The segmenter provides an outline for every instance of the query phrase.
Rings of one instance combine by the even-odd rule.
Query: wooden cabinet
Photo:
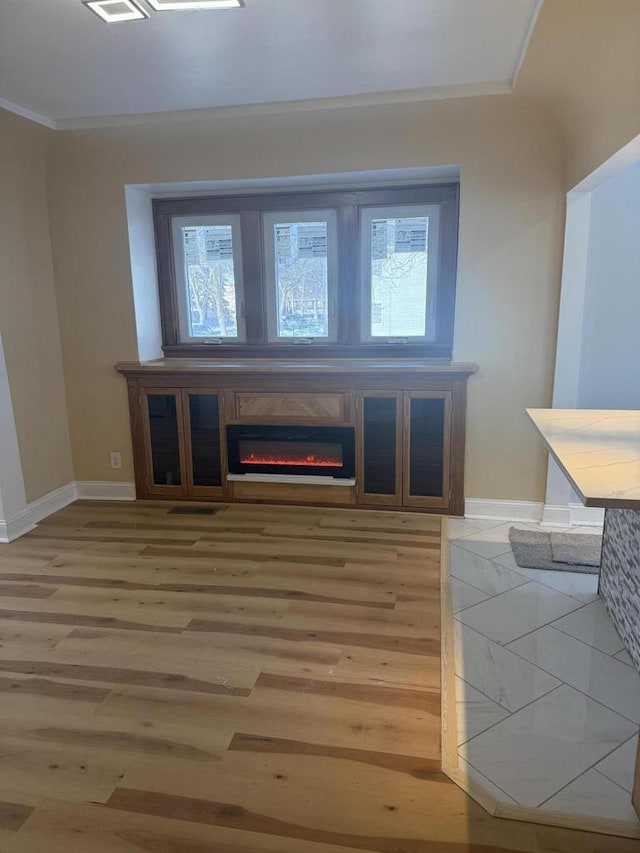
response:
[[[403,442],[403,478],[402,505],[410,507],[448,509],[450,503],[451,437],[451,391],[426,392],[412,391],[404,393]]]
[[[141,387],[139,391],[139,404],[142,411],[142,433],[140,445],[142,449],[144,490],[149,497],[185,498],[217,498],[225,493],[226,458],[221,399],[217,391],[194,389]]]
[[[216,391],[182,389],[185,459],[187,495],[202,498],[215,498],[223,495],[226,475],[226,450],[222,414],[222,402],[220,394]]]
[[[475,370],[473,365],[424,365],[415,361],[401,370],[397,363],[332,362],[313,364],[273,363],[247,361],[239,371],[239,363],[172,361],[120,366],[128,381],[138,498],[180,500],[246,500],[389,508],[456,514],[464,513],[464,434],[467,377]],[[352,427],[355,433],[356,484],[328,480],[326,485],[312,478],[270,480],[266,477],[228,476],[226,437],[227,424],[266,424]]]
[[[357,483],[358,498],[361,503],[374,506],[399,506],[402,502],[402,398],[399,392],[363,391],[358,396],[358,424],[357,447],[358,460]]]
[[[392,393],[380,391],[363,391],[358,398],[358,441],[359,445],[358,498],[360,503],[373,506],[398,506],[447,510],[450,504],[450,481],[452,438],[451,425],[452,400],[450,391],[409,391]]]
[[[182,401],[182,395],[179,389],[155,388],[141,390],[140,402],[144,427],[143,444],[144,471],[146,483],[146,491],[150,496],[165,497],[181,497],[186,495],[184,431]]]

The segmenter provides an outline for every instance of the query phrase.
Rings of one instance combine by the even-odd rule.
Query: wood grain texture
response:
[[[173,500],[222,500],[363,507],[394,506],[410,512],[443,512],[449,507],[461,514],[464,506],[464,429],[467,380],[477,367],[467,364],[457,365],[444,361],[378,359],[281,360],[265,358],[227,362],[216,358],[212,360],[168,359],[139,364],[122,364],[115,367],[128,378],[137,498],[163,497]],[[350,426],[356,429],[357,486],[349,488],[330,485],[266,483],[227,480],[226,424],[258,423]],[[407,427],[408,407],[401,401],[408,395],[444,398],[446,402],[443,450],[443,496],[430,498],[409,493],[406,466],[409,433]],[[396,472],[395,494],[389,495],[366,494],[363,490],[363,409],[366,398],[391,395],[397,399],[395,440]],[[192,394],[217,395],[219,403],[219,447],[222,479],[215,487],[196,486],[193,481],[189,400]],[[175,399],[181,475],[180,484],[154,483],[148,408],[149,396],[161,394]]]
[[[638,842],[490,817],[441,771],[439,519],[398,513],[222,504],[215,516],[179,517],[164,503],[109,504],[78,502],[41,523],[36,531],[0,549],[0,847],[3,853],[316,853],[367,851],[392,853],[630,853]],[[126,544],[102,540],[101,533],[128,538]]]
[[[235,411],[235,419],[254,420],[265,423],[302,420],[306,422],[327,423],[342,423],[348,420],[348,396],[345,392],[332,394],[298,393],[294,394],[259,392],[234,393]]]

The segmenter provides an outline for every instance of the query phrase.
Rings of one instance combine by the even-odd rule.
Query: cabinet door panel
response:
[[[222,493],[224,472],[225,468],[222,449],[221,411],[222,405],[221,397],[216,392],[184,390],[184,398],[187,468],[188,494],[198,497],[214,496]]]
[[[437,392],[406,392],[404,410],[404,430],[405,438],[403,484],[403,505],[417,506],[446,508],[449,504],[450,444],[451,432],[451,393],[447,391]]]
[[[148,494],[183,496],[185,492],[183,434],[181,397],[180,392],[174,389],[142,390],[142,401],[147,439],[145,443],[147,483]]]
[[[401,409],[399,396],[392,392],[363,392],[358,400],[359,454],[358,491],[360,500],[366,504],[399,505],[401,497]]]

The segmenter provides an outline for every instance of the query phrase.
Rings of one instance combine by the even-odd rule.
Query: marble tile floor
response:
[[[598,575],[523,569],[516,565],[508,540],[509,523],[449,518],[449,558],[454,626],[458,752],[461,764],[476,781],[501,802],[640,825],[630,801],[640,720],[640,680],[597,593]],[[594,532],[594,528],[572,528],[573,532]],[[539,529],[539,525],[515,523],[515,526]]]

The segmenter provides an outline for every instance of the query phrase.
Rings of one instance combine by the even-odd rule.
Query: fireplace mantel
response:
[[[413,359],[314,359],[312,352],[307,359],[171,359],[117,364],[115,369],[128,379],[137,497],[188,500],[258,501],[404,509],[463,515],[466,383],[477,368],[475,364]],[[243,424],[343,427],[353,429],[356,460],[355,484],[315,484],[303,476],[279,482],[255,476],[243,480],[229,471],[227,428]]]
[[[231,375],[254,374],[290,375],[311,374],[363,374],[394,375],[410,373],[456,376],[467,378],[479,369],[475,363],[458,363],[445,360],[405,359],[358,359],[352,358],[315,360],[309,352],[309,357],[303,360],[285,359],[177,359],[160,359],[141,362],[118,362],[114,368],[126,376],[147,376],[151,374],[216,374]]]

